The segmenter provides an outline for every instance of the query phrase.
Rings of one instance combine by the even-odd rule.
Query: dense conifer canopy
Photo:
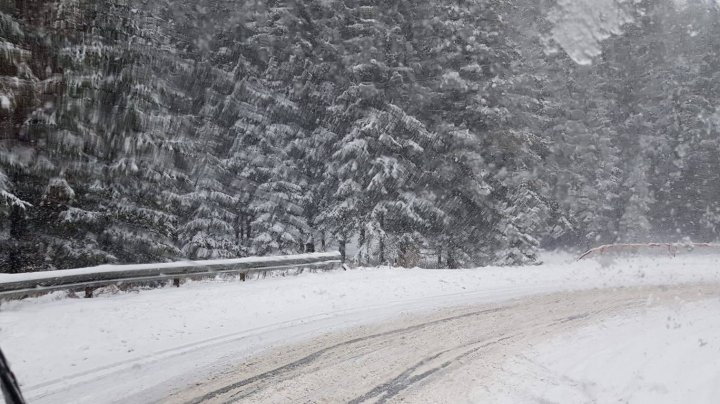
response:
[[[120,263],[235,257],[338,248],[360,263],[390,262],[410,266],[431,253],[442,267],[534,263],[539,248],[580,247],[618,241],[718,240],[720,219],[720,11],[714,3],[664,0],[640,2],[622,32],[601,42],[601,53],[588,65],[580,65],[564,52],[552,52],[552,22],[544,6],[515,0],[425,1],[411,0],[0,0],[0,267],[5,273]]]

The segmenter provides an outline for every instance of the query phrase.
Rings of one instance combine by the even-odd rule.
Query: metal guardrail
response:
[[[690,251],[706,249],[716,249],[720,252],[720,244],[708,243],[647,243],[645,244],[612,244],[600,246],[589,250],[580,256],[577,260],[579,261],[595,255],[601,255],[608,253],[624,251],[636,252],[642,250],[665,252],[672,256],[674,256],[684,251]]]
[[[0,299],[26,297],[61,290],[84,291],[86,297],[92,297],[93,289],[105,286],[128,284],[139,284],[160,281],[172,280],[176,286],[180,286],[180,280],[186,278],[200,278],[223,274],[239,274],[244,281],[247,275],[295,268],[320,269],[333,269],[340,266],[342,262],[340,252],[329,252],[286,256],[258,257],[204,261],[190,261],[155,264],[123,265],[105,265],[97,267],[17,274],[0,274]]]

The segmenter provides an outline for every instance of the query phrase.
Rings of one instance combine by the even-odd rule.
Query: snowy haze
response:
[[[560,0],[550,13],[549,19],[554,25],[551,36],[570,57],[578,64],[585,65],[592,63],[593,59],[601,54],[601,42],[613,35],[620,35],[625,24],[635,21],[628,10],[632,5],[632,1],[606,0]]]
[[[377,0],[0,0],[0,280],[38,279],[40,271],[64,271],[64,275],[113,272],[121,265],[173,268],[179,262],[215,260],[233,264],[244,258],[339,251],[349,270],[251,282],[190,282],[182,287],[123,292],[109,288],[94,299],[73,299],[62,293],[0,304],[0,341],[31,403],[146,402],[202,396],[209,385],[232,386],[243,372],[253,368],[266,388],[256,391],[272,402],[320,402],[307,395],[328,393],[326,402],[347,402],[350,392],[381,401],[438,370],[457,365],[455,374],[407,391],[406,402],[457,402],[457,392],[480,397],[477,401],[620,401],[717,397],[717,380],[675,372],[683,366],[718,375],[717,290],[720,278],[717,250],[706,255],[618,260],[579,261],[555,253],[622,243],[686,243],[683,253],[720,240],[720,11],[717,2],[664,0]],[[369,332],[366,326],[401,329],[369,342],[347,334]],[[322,361],[299,368],[290,356],[296,352]],[[281,361],[296,377],[273,373]],[[481,313],[463,318],[462,309]],[[296,392],[301,399],[278,398]],[[343,379],[327,389],[331,377]]]

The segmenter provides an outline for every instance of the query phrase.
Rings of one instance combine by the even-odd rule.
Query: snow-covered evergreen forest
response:
[[[534,263],[539,248],[581,248],[617,241],[717,241],[720,225],[720,7],[704,1],[640,0],[630,12],[631,21],[602,42],[591,63],[578,63],[553,40],[552,1],[475,0],[0,0],[0,268],[7,273],[97,265],[233,257],[339,249],[361,265],[388,262],[410,267],[427,253],[442,267]]]

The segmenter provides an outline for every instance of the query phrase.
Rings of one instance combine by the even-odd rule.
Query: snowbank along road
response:
[[[0,308],[0,340],[30,403],[194,402],[200,400],[285,402],[297,399],[316,401],[451,400],[455,393],[472,401],[492,392],[506,398],[509,387],[492,381],[504,372],[502,358],[533,357],[529,350],[587,324],[597,324],[599,319],[652,307],[675,301],[675,296],[685,301],[711,298],[720,279],[720,266],[714,257],[622,260],[614,263],[574,262],[570,257],[552,256],[545,265],[525,268],[490,268],[462,271],[374,269],[313,274],[243,283],[221,282],[194,282],[182,288],[102,295],[95,299],[67,299],[58,294],[19,302],[5,302]],[[509,372],[537,377],[537,368],[529,373],[525,362],[509,361]],[[703,338],[705,349],[718,349],[712,334],[716,328]],[[538,358],[554,357],[537,351]],[[549,365],[567,366],[551,359]]]

